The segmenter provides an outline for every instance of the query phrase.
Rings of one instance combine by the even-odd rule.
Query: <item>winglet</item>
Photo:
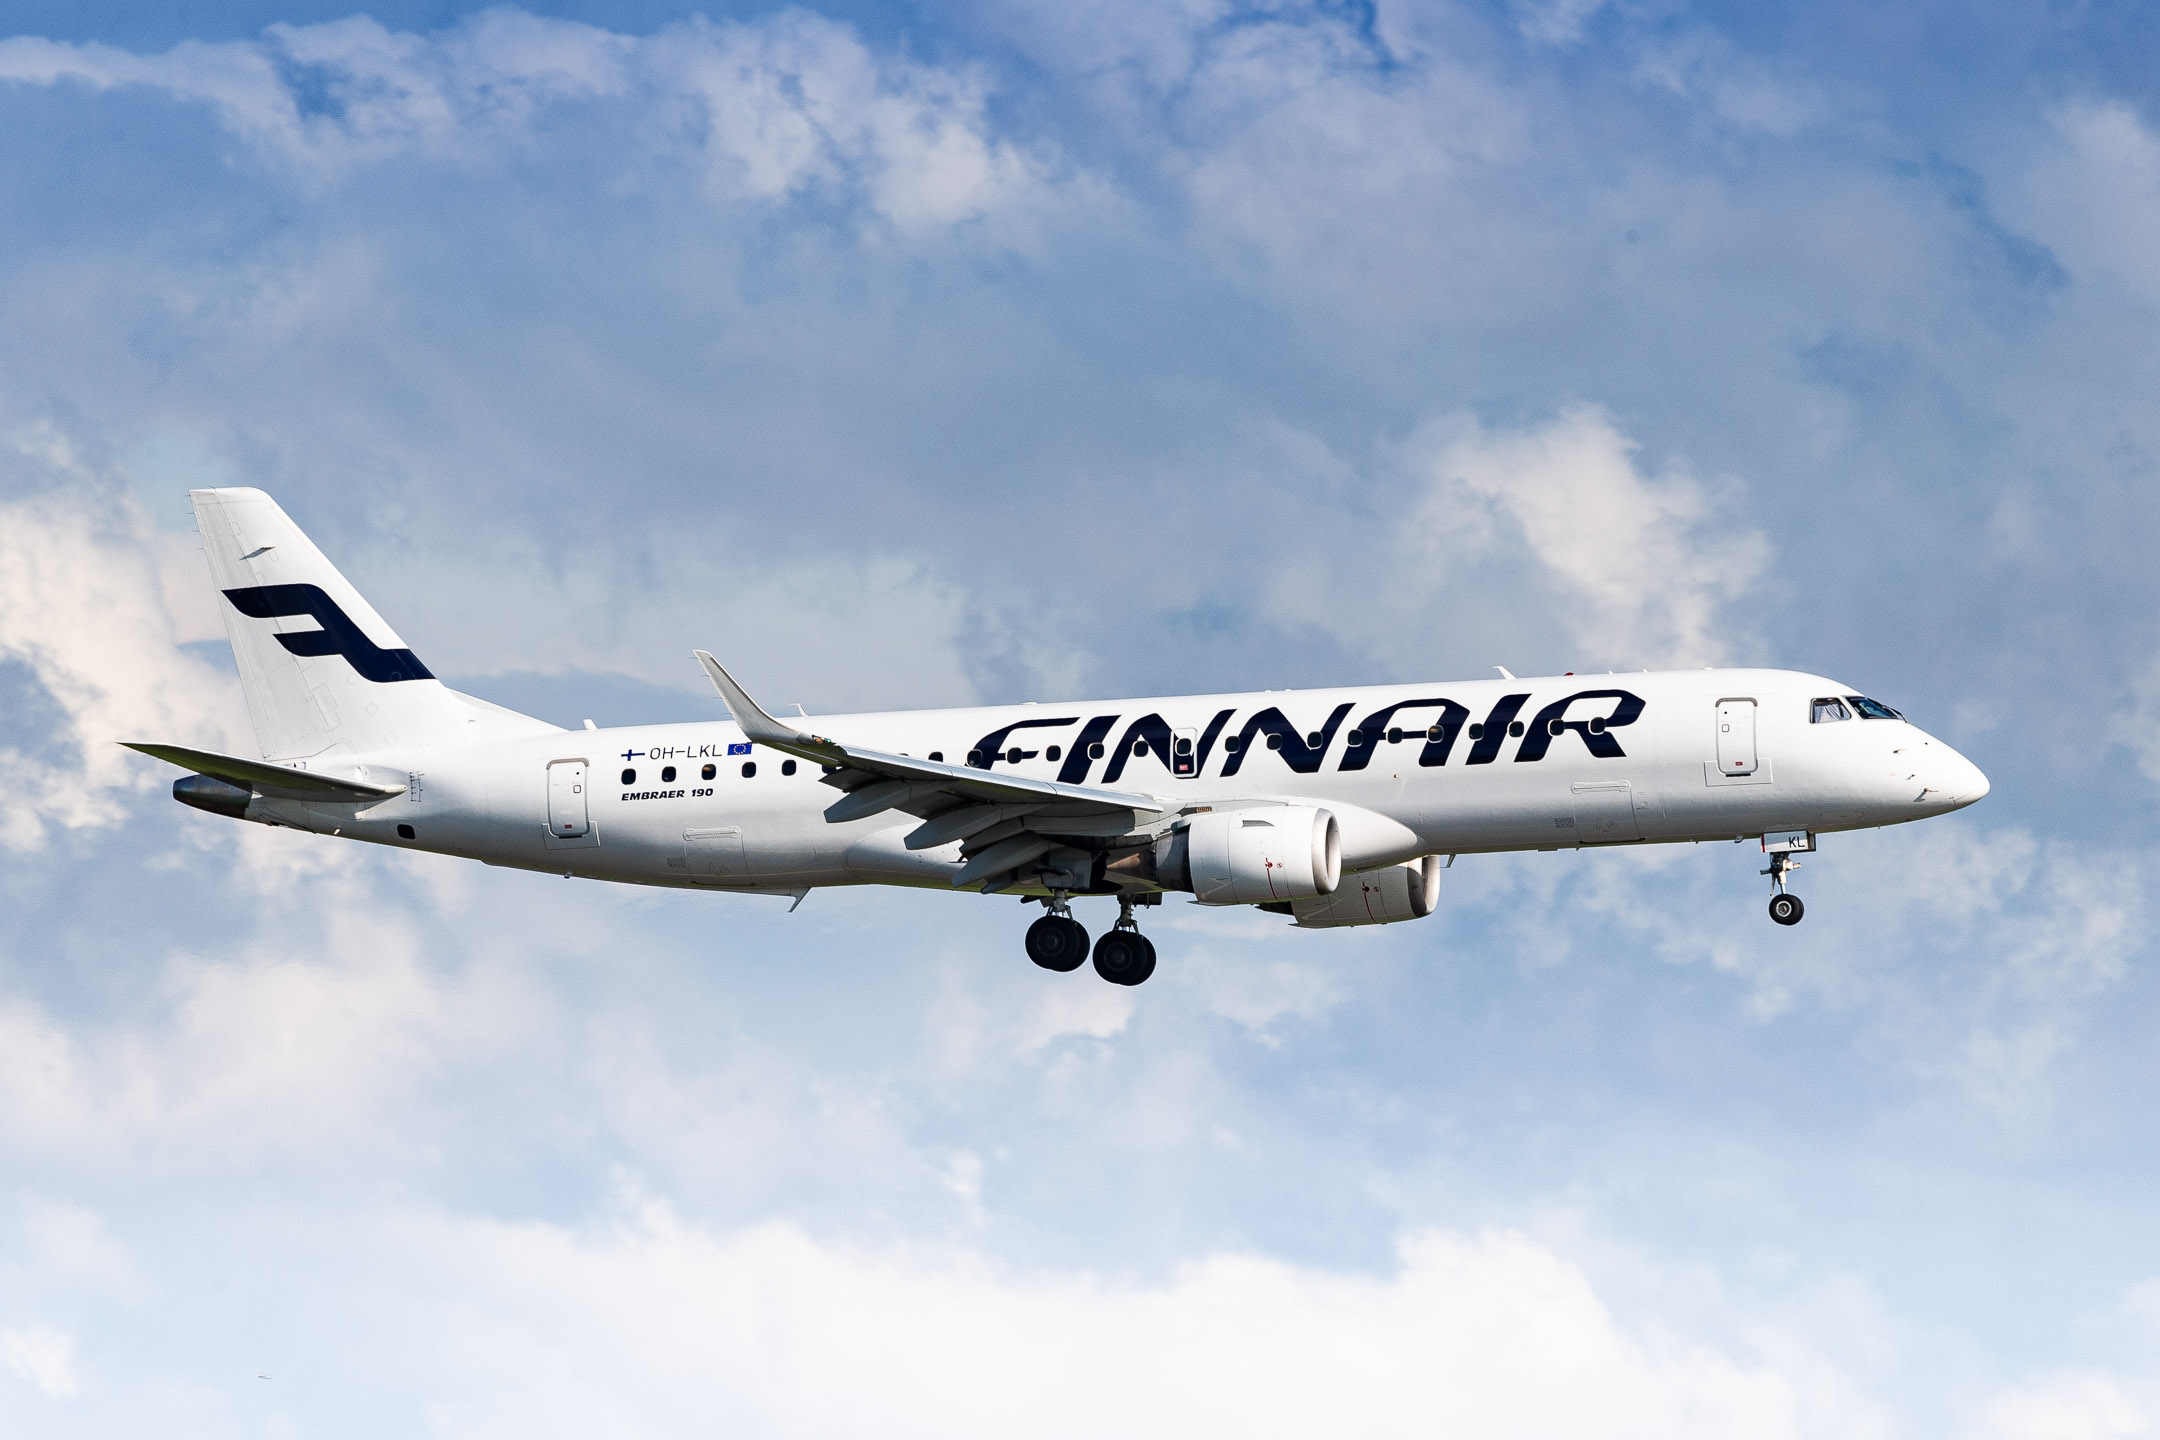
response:
[[[801,743],[805,738],[800,732],[782,724],[760,707],[709,652],[694,649],[694,655],[703,667],[738,725],[751,740],[769,743]]]

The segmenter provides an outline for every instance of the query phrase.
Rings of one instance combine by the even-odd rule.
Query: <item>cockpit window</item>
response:
[[[1850,720],[1852,715],[1841,699],[1834,697],[1818,697],[1812,701],[1811,722],[1816,724]]]
[[[1900,713],[1871,699],[1859,696],[1848,696],[1847,699],[1862,718],[1900,720],[1904,718]]]

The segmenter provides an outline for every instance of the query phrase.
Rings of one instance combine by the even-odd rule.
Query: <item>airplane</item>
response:
[[[1410,922],[1434,913],[1443,869],[1461,854],[1758,839],[1768,859],[1771,919],[1789,927],[1805,913],[1786,877],[1823,834],[1900,824],[1961,809],[1988,794],[1989,780],[1965,757],[1850,685],[1774,668],[1519,678],[1498,666],[1498,680],[775,718],[707,651],[692,652],[733,719],[567,730],[445,687],[268,494],[245,487],[190,492],[261,756],[253,759],[163,743],[123,742],[191,772],[173,784],[176,800],[214,815],[563,876],[686,889],[802,898],[814,887],[879,884],[1014,895],[1044,907],[1025,935],[1034,963],[1064,973],[1089,962],[1105,981],[1136,986],[1154,973],[1157,955],[1134,915],[1176,893],[1205,906],[1258,908],[1306,930]],[[1092,945],[1071,904],[1084,896],[1115,900],[1119,918]]]

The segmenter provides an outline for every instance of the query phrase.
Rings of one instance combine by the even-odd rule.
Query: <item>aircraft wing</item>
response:
[[[925,821],[905,838],[909,849],[927,849],[961,840],[964,865],[951,881],[956,887],[984,883],[985,890],[1005,888],[1067,839],[1116,837],[1141,829],[1178,809],[1178,803],[1148,794],[1066,784],[864,749],[790,727],[764,711],[710,654],[701,650],[693,652],[746,736],[757,743],[828,768],[825,782],[849,792],[823,812],[830,823],[843,823],[895,809]]]
[[[268,797],[307,801],[352,803],[384,800],[405,792],[405,785],[382,785],[330,776],[260,760],[253,760],[166,744],[121,742],[124,746],[188,770],[250,788]]]

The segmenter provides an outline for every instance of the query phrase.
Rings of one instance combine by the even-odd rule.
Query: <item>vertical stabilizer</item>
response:
[[[552,729],[543,723],[475,703],[442,685],[403,641],[268,495],[251,488],[222,488],[190,492],[261,753],[268,759],[293,759],[440,743],[506,727]]]

